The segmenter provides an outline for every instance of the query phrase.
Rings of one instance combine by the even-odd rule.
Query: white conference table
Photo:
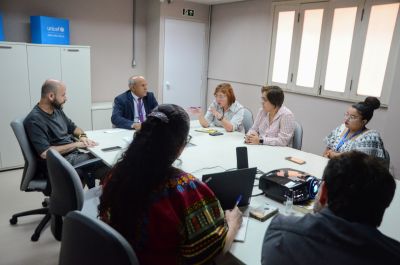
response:
[[[224,132],[223,128],[217,128],[225,135],[217,136],[211,136],[206,133],[194,131],[201,128],[198,121],[191,121],[191,125],[190,134],[192,137],[191,143],[195,145],[186,147],[180,157],[181,163],[177,163],[177,166],[186,171],[201,179],[202,175],[212,173],[224,171],[228,169],[236,168],[236,147],[241,146],[247,146],[249,167],[256,167],[265,173],[275,169],[284,168],[292,168],[306,172],[318,178],[322,177],[323,171],[329,159],[324,158],[324,157],[287,147],[278,147],[262,145],[244,145],[244,133],[234,132],[230,133]],[[98,142],[100,145],[89,149],[92,153],[103,160],[106,164],[110,166],[114,165],[121,154],[129,146],[129,139],[132,139],[134,132],[130,130],[116,129],[107,130],[91,131],[87,132],[88,137]],[[271,218],[264,222],[250,218],[247,229],[245,242],[235,242],[230,251],[233,255],[243,263],[252,265],[261,264],[261,251],[264,234],[271,220]],[[397,223],[400,210],[398,206],[400,202],[400,192],[396,191],[395,202],[389,207],[380,230],[384,233],[398,240],[400,239],[400,234]],[[268,203],[279,208],[282,214],[285,206],[262,195],[251,198],[250,206],[259,206]],[[302,166],[284,159],[289,156],[294,156],[307,162]],[[122,150],[104,152],[100,149],[117,145],[122,146]],[[256,186],[253,191],[253,195],[261,192]],[[292,214],[299,215],[303,214],[292,211]],[[259,182],[256,180],[255,185]]]

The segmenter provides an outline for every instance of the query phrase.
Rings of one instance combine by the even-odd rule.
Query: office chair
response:
[[[43,167],[39,166],[38,158],[31,144],[30,143],[23,124],[25,118],[17,118],[11,122],[11,126],[19,144],[25,161],[20,188],[21,191],[29,192],[36,191],[42,192],[47,197],[51,195],[51,186],[48,180],[48,173]],[[19,216],[20,217],[31,215],[41,214],[45,215],[36,228],[31,238],[32,241],[38,241],[39,238],[42,231],[51,218],[48,207],[48,201],[50,200],[46,197],[42,203],[43,208],[18,213],[13,215],[9,221],[11,225],[17,224]],[[73,167],[76,169],[81,169],[97,165],[103,162],[98,158],[94,158],[78,164]]]
[[[249,131],[253,124],[253,115],[251,111],[247,108],[244,108],[243,122],[243,126],[246,134]]]
[[[382,160],[383,165],[389,170],[390,168],[390,155],[388,151],[386,150],[388,149],[384,149],[384,154],[385,158],[383,159]]]
[[[62,235],[63,217],[67,215],[71,211],[82,209],[84,202],[84,193],[82,183],[75,167],[70,164],[59,152],[53,149],[49,149],[47,153],[47,166],[49,179],[52,189],[49,206],[49,212],[51,215],[51,229],[54,236],[57,240],[61,240]]]
[[[302,146],[303,130],[301,124],[296,121],[295,122],[295,128],[293,136],[292,147],[296,149],[301,150]]]
[[[73,265],[77,264],[96,265],[109,265],[113,264],[126,265],[139,265],[138,259],[130,245],[118,232],[108,225],[100,220],[88,217],[77,211],[72,211],[66,216],[63,231],[63,235],[59,259],[59,265]]]
[[[17,118],[11,122],[11,126],[19,144],[25,161],[20,188],[21,191],[30,192],[35,191],[42,192],[46,196],[50,196],[50,190],[47,178],[47,174],[40,169],[36,156],[26,134],[25,129],[23,124],[24,118]],[[36,228],[31,238],[32,241],[38,241],[41,232],[50,219],[50,215],[48,211],[46,199],[42,202],[43,208],[18,213],[13,215],[9,221],[11,225],[16,225],[19,217],[40,214],[45,215]]]

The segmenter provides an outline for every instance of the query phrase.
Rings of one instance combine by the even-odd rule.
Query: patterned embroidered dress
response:
[[[204,264],[211,261],[215,256],[221,252],[224,246],[228,228],[224,218],[224,213],[219,202],[213,193],[208,187],[193,176],[187,173],[182,173],[177,176],[169,179],[165,184],[152,194],[150,206],[148,210],[144,215],[143,221],[136,230],[136,236],[132,237],[133,246],[141,265],[160,264],[166,265],[171,264]]]
[[[385,158],[384,150],[384,146],[381,138],[379,134],[376,130],[366,130],[362,133],[347,141],[337,150],[336,149],[343,136],[344,136],[348,129],[346,127],[343,123],[342,125],[333,130],[327,137],[325,137],[324,141],[328,148],[341,153],[350,151],[355,150],[365,153],[369,155],[381,158]]]

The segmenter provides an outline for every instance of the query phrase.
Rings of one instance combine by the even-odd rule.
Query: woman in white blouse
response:
[[[277,86],[265,86],[261,88],[262,96],[262,107],[259,111],[252,127],[248,132],[246,136],[245,143],[250,144],[262,144],[276,146],[288,146],[291,144],[295,127],[295,121],[293,113],[283,105],[284,98],[284,94],[281,88]]]
[[[215,99],[211,104],[208,109],[204,116],[203,111],[199,108],[189,108],[190,113],[198,117],[200,124],[204,127],[208,127],[212,126],[223,127],[227,132],[238,131],[244,131],[243,126],[243,121],[244,109],[242,105],[237,101],[235,96],[233,90],[232,86],[228,83],[222,83],[217,86],[214,93]]]

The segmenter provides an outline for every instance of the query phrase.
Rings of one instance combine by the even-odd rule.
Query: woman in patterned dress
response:
[[[136,133],[133,142],[120,160],[113,168],[104,183],[99,210],[100,218],[118,231],[129,241],[136,253],[141,265],[152,264],[204,264],[209,263],[221,253],[228,251],[241,224],[242,214],[237,207],[224,213],[218,200],[210,189],[203,183],[190,174],[176,168],[172,164],[179,156],[185,147],[189,129],[189,118],[186,112],[179,106],[167,104],[158,106],[148,117],[142,125],[141,130]]]
[[[332,131],[324,140],[324,141],[327,146],[324,152],[323,156],[330,158],[337,156],[344,152],[355,150],[363,152],[369,155],[385,159],[385,153],[382,140],[379,134],[376,130],[368,129],[366,126],[371,119],[373,115],[374,110],[380,107],[380,101],[375,97],[367,97],[364,102],[360,102],[352,105],[347,111],[344,116],[344,123]]]

